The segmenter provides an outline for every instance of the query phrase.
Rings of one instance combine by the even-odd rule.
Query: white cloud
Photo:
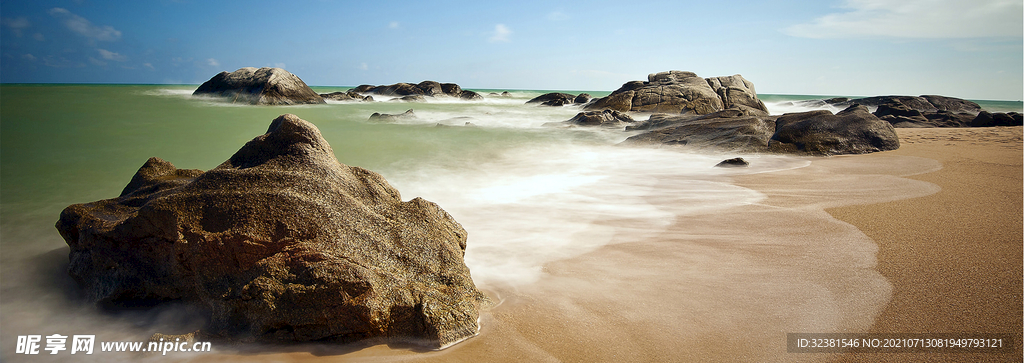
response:
[[[6,26],[14,32],[17,37],[22,37],[22,30],[27,28],[31,26],[30,22],[27,18],[23,17],[16,18],[2,18],[2,24]]]
[[[396,21],[391,21],[389,24],[389,28],[394,29],[396,29],[400,27],[400,23]]]
[[[487,40],[490,42],[509,42],[510,40],[509,38],[512,32],[508,27],[503,24],[496,24],[493,32],[491,37]]]
[[[361,70],[365,70],[364,71],[369,69],[368,64],[364,62],[363,64],[362,62],[358,68]]]
[[[155,67],[150,63],[144,63],[143,66],[144,66],[151,70],[155,70]]]
[[[99,26],[93,25],[90,21],[63,8],[52,8],[47,12],[52,16],[62,21],[67,28],[80,35],[91,39],[103,41],[115,41],[121,38],[121,32],[110,26]]]
[[[113,52],[103,49],[97,49],[103,59],[117,61],[122,62],[126,60],[125,56],[118,53]]]
[[[278,62],[280,63],[274,63],[270,66],[277,68],[281,68],[283,69],[287,68],[285,63]]]
[[[34,61],[37,59],[34,55],[30,54],[26,54],[22,55],[22,58],[28,61]]]
[[[94,65],[100,66],[104,66],[108,64],[105,62],[92,57],[88,57],[89,61]]]
[[[989,37],[1021,37],[1024,26],[1024,4],[1018,0],[847,0],[840,6],[848,11],[828,14],[815,19],[809,23],[794,25],[784,29],[785,33],[793,36],[811,38],[846,38],[875,36],[909,38],[966,38]]]
[[[216,59],[212,58],[208,58],[206,61],[209,66],[215,67],[219,67],[220,65],[220,64]]]

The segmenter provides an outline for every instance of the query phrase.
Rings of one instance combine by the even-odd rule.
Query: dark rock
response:
[[[369,85],[361,85],[349,90],[349,92],[364,93],[366,93],[375,88],[375,86]]]
[[[391,85],[382,85],[378,86],[366,85],[362,85],[351,90],[352,92],[379,94],[380,95],[401,97],[410,96],[433,97],[454,97],[466,100],[480,100],[484,98],[477,93],[472,91],[464,91],[459,85],[452,83],[441,83],[434,81],[424,81],[417,84],[405,83],[398,83]],[[405,100],[414,102],[426,99],[413,97]]]
[[[826,110],[781,115],[777,118],[775,132],[771,139],[770,150],[782,152],[801,152],[816,155],[858,154],[897,149],[899,145],[899,140],[892,125],[869,113],[865,106],[854,105],[834,115]]]
[[[767,116],[767,110],[764,105],[757,97],[752,84],[738,75],[705,79],[691,72],[669,71],[649,75],[647,82],[634,81],[628,82],[608,96],[593,100],[584,108],[590,110],[609,109],[621,111],[668,113],[672,114],[689,113],[703,115],[719,111],[728,107],[748,108],[752,111],[757,110]]]
[[[743,115],[741,110],[733,110],[737,113],[716,113],[695,117],[687,115],[663,115],[658,118],[659,124],[668,125],[647,132],[630,137],[622,144],[633,145],[684,145],[691,148],[712,149],[741,152],[763,152],[769,150],[769,140],[775,129],[774,118],[768,117]]]
[[[975,115],[981,111],[981,107],[975,102],[957,98],[934,95],[924,95],[920,97],[925,99],[937,109],[937,111],[946,111],[954,113],[967,113]]]
[[[194,96],[203,95],[218,96],[230,99],[232,103],[242,103],[272,105],[312,104],[321,104],[325,103],[322,97],[312,90],[298,77],[284,69],[266,67],[262,68],[246,67],[230,73],[225,71],[218,74],[202,84],[193,92]]]
[[[573,103],[575,96],[570,94],[554,92],[555,93],[548,93],[534,98],[526,102],[526,104],[537,103],[541,103],[542,105],[555,106],[560,106]]]
[[[444,83],[441,84],[444,94],[457,97],[463,92],[462,88],[458,84],[452,83]]]
[[[928,125],[932,125],[929,127],[969,127],[972,121],[976,116],[969,113],[955,113],[948,111],[940,111],[936,112],[923,114],[928,120]]]
[[[422,95],[409,95],[398,98],[394,98],[388,101],[397,102],[425,102],[426,98]]]
[[[326,100],[341,101],[351,101],[370,102],[374,102],[372,96],[364,96],[351,90],[347,92],[334,92],[326,94],[320,94],[320,96]]]
[[[368,121],[383,122],[390,122],[417,118],[412,109],[408,109],[405,113],[399,114],[388,114],[374,113],[369,117]]]
[[[89,301],[113,307],[132,306],[140,302],[179,300],[208,312],[208,324],[193,335],[243,342],[331,341],[348,342],[363,340],[409,341],[440,348],[477,334],[478,307],[487,300],[476,288],[463,261],[467,234],[457,221],[435,204],[416,197],[404,203],[397,191],[375,172],[341,164],[315,126],[290,114],[275,119],[266,134],[254,138],[218,167],[208,171],[178,169],[160,158],[150,158],[117,198],[68,206],[55,226],[70,247],[69,273],[84,289]]]
[[[858,104],[870,107],[880,107],[884,105],[895,108],[905,108],[911,110],[915,110],[923,114],[944,111],[955,113],[968,113],[974,115],[981,111],[980,106],[974,102],[957,98],[932,95],[927,95],[918,97],[910,96],[880,96],[855,99],[835,104],[840,107],[847,107],[854,104]]]
[[[488,96],[493,97],[500,97],[507,98],[511,97],[511,94],[509,92],[505,91],[500,94],[493,92],[489,93]]]
[[[569,99],[561,98],[556,98],[554,99],[549,99],[540,106],[562,107],[571,103]]]
[[[458,97],[461,99],[466,100],[481,100],[484,98],[476,92],[473,91],[463,90]]]
[[[826,104],[836,104],[846,102],[851,100],[850,98],[842,97],[833,97],[835,98],[831,98],[823,100]]]
[[[750,163],[742,158],[738,157],[736,158],[728,159],[721,162],[715,165],[715,167],[731,168],[734,167],[748,167]]]
[[[446,95],[440,83],[435,81],[424,81],[418,84],[417,83],[417,88],[422,92],[421,95],[425,96],[434,97],[440,95]]]
[[[615,128],[622,128],[627,125],[637,122],[626,114],[618,111],[610,110],[605,110],[601,111],[587,111],[579,113],[571,119],[560,123],[551,123],[557,125],[595,126],[599,126]]]
[[[970,123],[970,127],[983,127],[1006,126],[1021,126],[1024,122],[1024,118],[1021,114],[1016,112],[1004,113],[990,113],[986,111],[981,111]]]
[[[918,117],[922,119],[925,119],[921,111],[909,108],[909,107],[901,103],[888,103],[879,105],[874,113],[875,117],[882,117],[891,115],[893,116],[912,117]]]
[[[583,93],[578,94],[573,100],[573,103],[580,104],[585,104],[589,102],[592,98],[591,94]]]
[[[663,114],[653,114],[645,121],[638,122],[632,125],[626,126],[625,131],[642,130],[651,130],[669,126],[675,124],[699,118],[703,119],[718,118],[727,118],[749,116],[762,116],[757,112],[753,112],[748,109],[731,108],[706,115],[695,115],[689,114],[685,115]]]
[[[878,105],[874,115],[892,124],[898,128],[923,127],[967,127],[975,115],[968,113],[956,113],[935,107],[936,111],[923,111],[913,108],[902,102],[909,100],[909,104],[915,104],[920,108],[928,109],[929,107],[923,106],[917,98],[901,97],[903,101],[894,100]],[[956,99],[938,96],[924,96],[920,99],[939,101],[941,108],[970,109],[966,106],[958,107]]]

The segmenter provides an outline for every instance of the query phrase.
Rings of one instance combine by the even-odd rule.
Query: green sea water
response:
[[[724,176],[737,171],[724,171],[711,167],[723,158],[741,156],[756,161],[748,174],[806,166],[806,160],[781,156],[681,152],[677,150],[629,148],[614,146],[631,134],[616,130],[548,127],[543,124],[568,120],[581,110],[577,107],[540,107],[524,103],[548,90],[510,90],[511,97],[488,96],[505,90],[476,90],[486,97],[483,101],[436,100],[423,103],[378,102],[293,106],[250,106],[190,96],[196,86],[150,85],[0,85],[0,313],[2,358],[9,357],[15,334],[104,333],[106,340],[142,340],[169,325],[195,323],[166,313],[108,316],[74,298],[73,285],[63,269],[67,261],[66,245],[54,227],[61,210],[69,205],[116,197],[147,158],[160,157],[180,168],[210,170],[226,160],[247,141],[265,132],[272,119],[289,112],[317,125],[341,162],[379,172],[408,199],[420,197],[436,202],[464,225],[470,236],[466,259],[477,284],[527,284],[540,278],[543,263],[592,251],[617,234],[648,235],[666,226],[677,215],[703,212],[758,201],[761,194],[731,185]],[[391,123],[368,122],[373,112],[397,114],[413,109],[418,118]],[[823,98],[819,96],[760,95],[770,109],[794,101]],[[655,192],[685,201],[671,210],[651,204],[649,198]],[[978,102],[991,111],[1021,110],[1020,102]],[[611,217],[630,221],[631,230],[616,229],[593,222]],[[320,93],[348,90],[344,87],[313,87]],[[609,92],[586,92],[598,98]]]

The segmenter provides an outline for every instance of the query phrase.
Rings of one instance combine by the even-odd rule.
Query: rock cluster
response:
[[[369,339],[412,341],[439,349],[477,334],[478,307],[487,300],[477,289],[463,260],[468,233],[438,205],[419,198],[403,202],[398,191],[374,172],[341,164],[315,126],[290,114],[274,119],[266,134],[254,138],[218,167],[208,171],[177,169],[170,163],[154,157],[145,163],[117,198],[68,206],[55,226],[70,247],[69,273],[83,288],[91,301],[109,307],[129,307],[177,299],[209,311],[208,324],[198,332],[210,339],[270,342],[313,341],[348,342]]]
[[[405,83],[400,83],[389,85],[371,86],[373,85],[361,85],[350,90],[350,92],[363,93],[369,93],[387,96],[394,96],[398,97],[407,96],[440,97],[454,97],[466,100],[480,100],[484,98],[477,93],[472,91],[464,90],[458,85],[453,83],[441,83],[434,81],[424,81],[417,84]]]
[[[747,109],[728,109],[703,116],[656,114],[645,121],[627,129],[648,131],[629,137],[624,144],[671,145],[685,145],[692,148],[706,148],[724,151],[749,152],[772,152],[823,155],[858,154],[897,149],[899,145],[898,137],[892,125],[872,115],[864,106],[854,105],[837,114],[825,110],[786,114],[781,116],[764,116]]]
[[[298,77],[284,69],[267,67],[261,68],[247,67],[231,72],[221,72],[202,84],[194,91],[192,95],[217,96],[227,98],[233,103],[242,103],[268,105],[318,104],[326,103],[322,97],[311,89]]]
[[[741,109],[767,115],[767,109],[757,97],[752,83],[738,75],[704,79],[692,72],[668,71],[648,75],[648,81],[630,81],[606,97],[595,99],[584,108],[588,110],[610,109],[620,111],[705,115],[729,108]]]
[[[855,99],[838,99],[822,100],[822,102],[839,107],[847,107],[853,104],[861,104],[875,109],[873,114],[883,120],[890,122],[894,127],[901,128],[930,127],[975,127],[998,126],[1018,126],[1024,124],[1021,114],[1016,112],[1004,113],[990,113],[983,111],[977,103],[957,98],[933,95],[921,96],[880,96]]]
[[[374,101],[373,97],[369,95],[365,96],[355,92],[349,91],[345,92],[335,92],[324,94],[319,95],[326,100],[341,101],[373,102]]]
[[[544,106],[553,106],[557,107],[572,104],[587,104],[591,99],[591,95],[585,93],[581,93],[577,95],[568,94],[568,93],[555,92],[551,93],[548,93],[534,98],[526,102],[526,104],[539,103]]]

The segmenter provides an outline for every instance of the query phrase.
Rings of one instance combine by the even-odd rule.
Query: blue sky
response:
[[[590,90],[613,90],[626,81],[646,79],[647,74],[667,70],[688,70],[704,77],[740,74],[754,83],[759,93],[834,95],[938,94],[973,99],[1021,100],[1024,94],[1024,5],[1021,1],[981,0],[713,1],[365,1],[214,1],[164,0],[142,1],[62,0],[1,1],[0,6],[0,81],[11,83],[201,83],[219,72],[249,66],[283,66],[311,85],[385,84],[431,80],[457,83],[467,88]]]

